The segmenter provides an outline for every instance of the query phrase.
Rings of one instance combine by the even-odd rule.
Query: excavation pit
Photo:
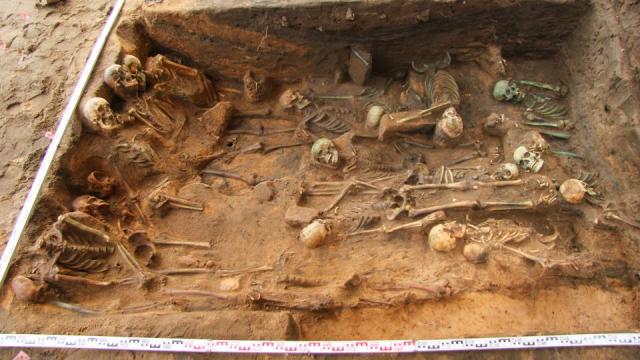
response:
[[[588,40],[600,25],[613,21],[604,4],[572,1],[403,2],[319,2],[299,0],[285,7],[272,0],[246,6],[222,1],[150,3],[123,18],[99,66],[17,254],[8,282],[26,277],[36,286],[28,303],[7,294],[10,323],[1,327],[4,331],[75,333],[88,328],[92,335],[121,335],[117,323],[132,322],[131,333],[148,336],[314,339],[421,338],[628,330],[636,325],[632,306],[610,307],[611,302],[635,302],[638,224],[631,215],[638,207],[637,158],[632,157],[639,133],[623,122],[638,119],[637,82],[619,53],[613,66],[602,65],[603,49],[613,52],[612,39]],[[96,95],[108,101],[115,116],[95,125],[83,110]],[[509,98],[517,88],[528,95],[521,101],[496,101],[495,84],[509,79]],[[126,64],[121,84],[107,85],[102,76],[113,64]],[[226,336],[200,325],[204,318],[212,327],[239,326]],[[75,320],[67,323],[47,322],[41,316],[63,314]],[[579,186],[567,195],[566,179],[579,179]],[[172,321],[158,322],[158,313],[181,321],[179,330]],[[141,59],[138,67],[125,54]]]

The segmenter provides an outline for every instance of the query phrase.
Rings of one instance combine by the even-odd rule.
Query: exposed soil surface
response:
[[[397,7],[397,3],[320,5],[309,1],[287,7],[267,1],[254,11],[240,4],[212,11],[209,3],[129,3],[117,32],[110,40],[16,256],[1,298],[0,331],[110,335],[252,339],[393,339],[625,331],[638,330],[639,235],[638,144],[640,3],[632,1],[608,2],[539,1],[487,2],[486,8],[436,2]],[[108,11],[107,1],[67,2],[41,9],[21,2],[2,8],[2,138],[2,229],[8,233],[57,118]],[[568,95],[521,82],[517,87],[528,94],[520,103],[495,100],[494,86],[500,79],[531,80],[568,87]],[[636,357],[633,349],[611,350],[518,353],[522,356]],[[111,86],[103,81],[103,72],[131,60],[135,54],[141,64],[119,69],[123,82]],[[95,96],[104,97],[111,106],[94,119],[85,111]],[[432,48],[420,44],[422,32],[432,34]],[[525,14],[536,14],[550,25],[537,26]],[[576,179],[579,194],[569,194],[567,179]],[[470,39],[462,35],[474,27],[474,19],[483,23]],[[86,357],[86,352],[54,353],[62,357]],[[371,117],[376,107],[385,114],[377,121]],[[527,118],[526,109],[544,119]],[[522,160],[513,159],[523,146]],[[33,352],[47,358],[53,353]]]

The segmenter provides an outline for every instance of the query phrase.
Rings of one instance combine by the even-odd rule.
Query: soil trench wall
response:
[[[638,153],[640,140],[640,1],[595,1],[593,5],[593,10],[586,15],[570,40],[561,52],[566,62],[567,77],[573,80],[571,86],[574,114],[577,128],[583,136],[578,140],[585,143],[585,148],[590,150],[587,156],[592,162],[595,170],[599,171],[608,188],[618,194],[624,195],[625,205],[636,215],[640,209],[640,194],[637,190],[640,185],[640,160]]]
[[[331,74],[349,55],[349,46],[357,44],[373,49],[374,71],[390,71],[406,67],[411,59],[421,61],[446,51],[463,58],[489,43],[497,43],[502,47],[504,55],[524,55],[544,57],[556,52],[574,29],[579,19],[590,8],[587,1],[545,1],[535,0],[505,1],[501,0],[456,2],[435,0],[414,2],[384,0],[380,1],[292,1],[283,6],[281,1],[237,2],[228,1],[170,2],[142,8],[143,29],[155,43],[190,59],[213,76],[218,73],[235,78],[248,69],[260,69],[279,79],[296,78],[310,74]]]

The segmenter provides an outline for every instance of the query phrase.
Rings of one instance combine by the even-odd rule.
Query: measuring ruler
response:
[[[95,66],[101,54],[110,33],[116,22],[125,3],[125,0],[116,0],[109,16],[90,53],[76,85],[64,110],[55,132],[42,160],[26,198],[23,206],[17,218],[13,229],[3,252],[0,258],[0,287],[1,287],[9,270],[12,258],[32,213],[42,186],[53,162],[56,154],[65,132],[70,124],[74,113],[79,103],[85,88],[89,81]]]
[[[13,334],[0,334],[0,347],[23,348],[44,348],[167,352],[200,353],[246,353],[255,354],[259,353],[282,354],[352,354],[375,353],[413,353],[463,351],[506,350],[581,347],[601,347],[640,346],[640,333],[602,333],[600,334],[585,334],[473,338],[426,340],[399,340],[307,341],[220,340],[164,338],[59,335]]]

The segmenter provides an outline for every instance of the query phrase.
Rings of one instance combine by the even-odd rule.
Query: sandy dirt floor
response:
[[[48,304],[21,303],[6,290],[0,300],[0,331],[46,332],[154,336],[309,339],[418,338],[638,330],[639,326],[637,231],[623,225],[593,226],[603,210],[601,203],[573,206],[547,198],[556,191],[560,179],[576,177],[586,166],[574,159],[548,157],[542,175],[523,174],[523,188],[488,189],[466,192],[424,191],[412,198],[414,209],[454,201],[485,199],[530,199],[553,206],[521,214],[447,210],[448,219],[494,231],[504,228],[528,234],[509,249],[483,242],[492,249],[487,262],[480,265],[465,260],[460,244],[454,252],[438,254],[419,231],[341,236],[381,225],[398,225],[384,216],[397,207],[398,197],[372,197],[382,186],[394,188],[423,180],[388,179],[384,176],[414,170],[414,178],[445,178],[450,175],[433,167],[421,174],[419,164],[448,164],[462,158],[466,165],[451,173],[451,180],[489,181],[488,174],[474,174],[476,168],[492,169],[511,154],[519,139],[487,136],[477,114],[504,113],[509,118],[518,118],[522,110],[493,101],[488,92],[495,80],[478,62],[454,62],[448,69],[462,88],[462,104],[457,108],[465,122],[464,142],[472,145],[449,149],[424,150],[410,141],[382,144],[364,135],[358,140],[315,125],[308,131],[332,137],[341,155],[353,150],[353,158],[340,160],[351,172],[316,165],[308,149],[315,138],[300,136],[298,130],[260,138],[263,153],[242,152],[255,144],[254,129],[288,129],[310,112],[283,110],[278,96],[268,96],[257,105],[246,96],[248,79],[235,78],[224,75],[211,82],[216,91],[203,100],[167,102],[162,91],[148,85],[145,111],[170,113],[167,131],[150,131],[134,119],[113,137],[88,132],[74,142],[55,175],[62,193],[47,197],[35,234],[42,235],[65,207],[73,198],[86,193],[85,182],[92,171],[110,168],[98,157],[104,157],[121,169],[143,203],[123,189],[102,196],[112,203],[109,214],[97,216],[123,239],[145,269],[129,271],[126,257],[104,261],[108,270],[89,279],[138,279],[139,287],[96,288],[88,292],[82,285],[62,286],[54,294],[90,309],[105,309],[104,313],[86,317]],[[17,1],[0,7],[0,213],[0,251],[9,233],[60,114],[109,11],[109,0],[68,0],[49,7],[35,7],[32,1]],[[319,248],[307,248],[297,239],[301,227],[284,220],[289,209],[299,207],[322,209],[333,233]],[[237,114],[269,107],[271,118],[236,116],[214,146],[194,135],[213,131],[201,120],[206,109],[222,100],[232,103]],[[635,348],[484,353],[484,358],[637,358]],[[568,79],[559,56],[537,61],[516,57],[506,59],[507,72],[517,78]],[[330,74],[295,82],[278,81],[271,91],[277,95],[289,88],[308,94],[362,94],[366,88],[350,83],[334,84]],[[363,134],[368,131],[361,122],[365,101],[319,100],[324,109]],[[157,248],[157,257],[145,258],[149,240],[135,238],[136,231],[148,225],[150,239],[161,244],[160,233],[209,245],[204,248]],[[375,75],[368,84],[385,92],[376,99],[390,106],[404,105],[402,82]],[[186,201],[192,209],[173,209],[159,215],[153,196],[158,189]],[[337,206],[330,203],[346,183],[335,184],[353,176],[369,181]],[[624,203],[621,186],[635,187],[633,181],[618,183],[614,174],[603,174],[604,194]],[[35,358],[87,358],[87,351],[24,350]],[[632,52],[631,63],[622,76],[639,77],[635,36],[619,40]],[[552,148],[582,153],[601,152],[578,138],[569,149],[563,141],[549,140]],[[34,273],[28,248],[24,247],[12,275]],[[114,100],[114,111],[124,115],[130,107],[142,106],[139,99]],[[265,145],[288,143],[293,139],[305,145],[265,152]],[[480,158],[465,160],[476,138],[483,141]],[[230,153],[209,163],[197,160],[214,149]],[[582,98],[572,93],[566,103],[576,112]],[[139,157],[150,146],[161,162]],[[156,358],[152,355],[120,353],[121,358]],[[221,179],[215,172],[228,171],[241,177]],[[637,17],[626,16],[619,23],[637,25]],[[363,224],[362,214],[376,218],[374,225]],[[578,135],[591,131],[586,124],[576,126]],[[614,128],[633,128],[633,117],[628,124],[614,124]],[[17,350],[0,351],[0,356],[11,358]],[[93,358],[111,358],[111,353],[97,352]],[[631,196],[625,205],[632,209],[638,205]],[[441,357],[466,358],[474,355],[452,354]],[[599,162],[588,156],[587,165],[598,166]],[[162,358],[191,358],[166,353]],[[402,164],[401,168],[383,167],[379,164]],[[597,14],[614,11],[603,5]],[[180,117],[186,125],[172,128]],[[613,153],[603,157],[617,164]],[[200,172],[206,168],[215,173],[204,176]],[[507,221],[496,226],[493,217]],[[149,58],[162,50],[152,48]],[[619,174],[633,173],[627,166]],[[576,88],[587,86],[576,79]]]

